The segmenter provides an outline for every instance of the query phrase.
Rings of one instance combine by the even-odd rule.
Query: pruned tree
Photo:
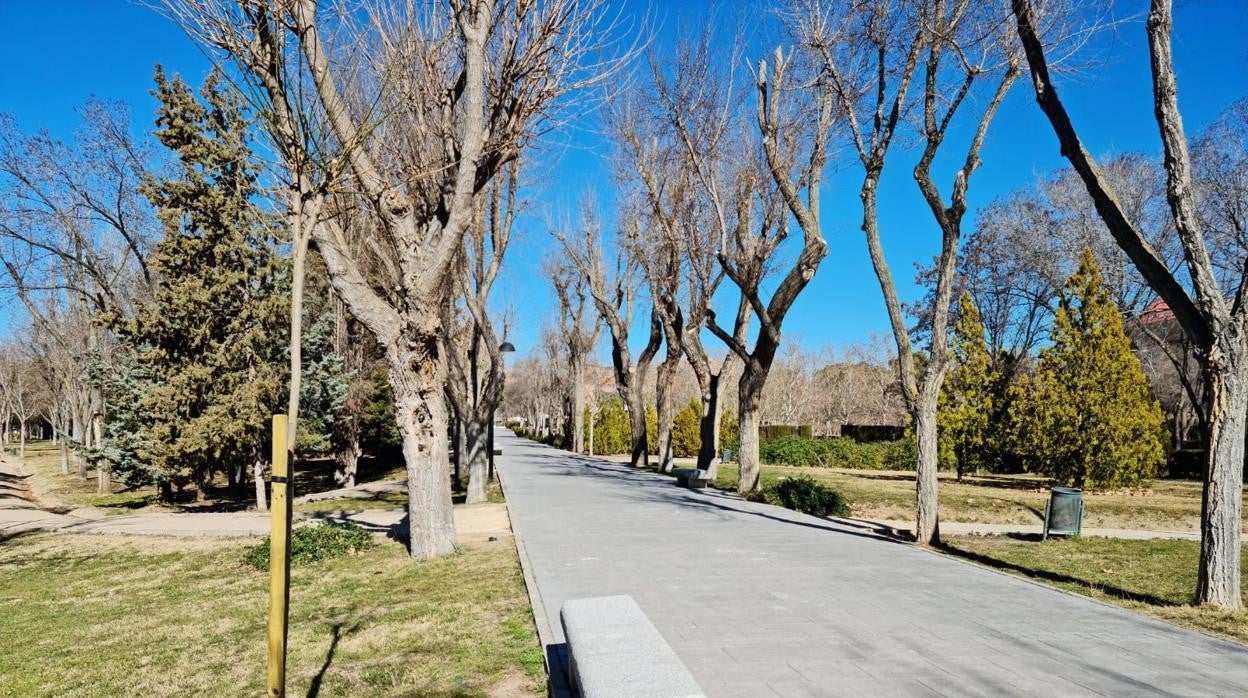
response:
[[[662,342],[662,325],[656,309],[651,304],[647,340],[634,362],[629,338],[638,301],[641,262],[627,242],[617,245],[614,273],[607,272],[603,256],[602,232],[592,201],[587,199],[583,205],[581,229],[575,236],[556,231],[556,237],[584,280],[599,316],[611,336],[612,362],[618,394],[626,407],[631,428],[631,446],[630,463],[637,468],[649,466],[644,394],[644,384],[650,365]],[[626,213],[622,215],[624,228],[637,225],[636,219]],[[622,237],[627,240],[637,235],[625,232]]]
[[[490,470],[490,435],[495,411],[502,399],[504,387],[504,368],[499,335],[495,330],[488,303],[509,242],[517,211],[518,161],[513,161],[506,166],[505,175],[497,179],[480,195],[476,219],[468,230],[457,276],[459,306],[463,308],[464,342],[446,347],[450,367],[448,386],[464,449],[457,456],[467,462],[468,478],[466,503],[477,503],[486,501]],[[456,321],[448,317],[448,327]]]
[[[323,13],[314,0],[261,4],[223,0],[165,0],[166,11],[204,45],[224,53],[259,96],[270,119],[265,127],[287,172],[291,231],[308,230],[328,269],[331,283],[354,317],[372,333],[386,354],[408,476],[410,552],[420,560],[451,552],[454,546],[448,455],[443,318],[451,297],[454,264],[473,221],[478,199],[506,164],[517,158],[563,94],[603,74],[584,65],[590,42],[587,29],[598,20],[597,3],[552,2],[515,4],[501,0],[456,0],[425,5],[390,3]],[[342,167],[343,189],[359,203],[356,219],[367,222],[368,256],[354,254],[337,220],[322,220],[317,208]],[[309,144],[302,126],[324,123],[327,139]],[[370,262],[382,283],[371,283]]]
[[[963,0],[911,2],[907,0],[884,0],[853,5],[815,1],[800,4],[791,14],[790,30],[805,57],[815,65],[834,98],[845,109],[844,129],[862,168],[862,225],[872,263],[882,291],[899,356],[898,366],[902,393],[913,421],[918,451],[916,540],[925,546],[939,541],[937,479],[937,401],[948,363],[948,323],[966,195],[991,119],[1018,75],[1022,58],[1010,36],[999,31],[1004,15],[996,4]],[[878,190],[889,154],[898,142],[898,130],[910,112],[916,112],[919,151],[912,175],[941,232],[929,346],[922,367],[918,363],[906,319],[884,252],[878,217]],[[939,189],[932,168],[954,123],[972,133],[946,194]]]
[[[1047,20],[1048,5],[1027,0],[1011,0],[1017,31],[1026,55],[1036,99],[1054,131],[1063,154],[1081,178],[1105,226],[1147,282],[1166,303],[1195,348],[1206,385],[1207,456],[1202,501],[1202,538],[1196,601],[1231,609],[1243,606],[1240,577],[1243,471],[1248,395],[1248,275],[1242,266],[1221,279],[1208,243],[1218,235],[1206,232],[1205,226],[1217,223],[1202,221],[1191,155],[1178,102],[1172,38],[1172,0],[1151,0],[1146,26],[1150,56],[1154,111],[1163,146],[1169,208],[1182,247],[1189,288],[1169,268],[1119,202],[1120,198],[1084,145],[1054,85],[1041,32]]]
[[[590,353],[597,344],[602,326],[601,319],[589,294],[588,282],[575,266],[564,258],[549,256],[544,264],[546,273],[554,289],[559,309],[559,335],[568,366],[566,403],[568,407],[567,424],[565,435],[569,448],[576,453],[586,453],[584,418],[586,407],[586,384],[585,367]]]

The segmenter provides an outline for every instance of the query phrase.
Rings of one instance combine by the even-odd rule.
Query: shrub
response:
[[[700,447],[700,430],[702,414],[702,409],[700,400],[694,398],[691,402],[673,416],[672,446],[673,455],[677,457],[693,457],[697,455]]]
[[[842,495],[835,490],[814,480],[807,475],[795,478],[785,478],[773,483],[769,483],[762,488],[762,499],[769,503],[804,513],[821,516],[847,516],[851,512]]]
[[[290,540],[291,565],[299,565],[339,557],[369,549],[373,543],[372,534],[355,524],[347,522],[326,522],[318,525],[303,526],[293,530]],[[259,544],[247,548],[242,561],[259,570],[265,570],[269,568],[270,548],[270,541],[266,540]]]
[[[812,439],[798,436],[786,436],[760,444],[760,458],[766,464],[796,467],[832,467],[875,470],[884,469],[914,470],[917,455],[913,438],[908,436],[895,441],[861,443],[845,437]]]

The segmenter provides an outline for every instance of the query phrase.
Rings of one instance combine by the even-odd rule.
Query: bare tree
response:
[[[990,123],[1006,93],[1017,78],[1021,58],[999,29],[1002,16],[991,3],[981,4],[966,0],[910,2],[906,0],[883,0],[852,5],[816,0],[801,3],[791,15],[790,30],[808,61],[818,66],[821,79],[845,110],[845,130],[862,167],[862,225],[873,267],[880,283],[898,351],[901,388],[914,423],[918,453],[916,538],[923,545],[939,541],[938,524],[936,416],[937,400],[948,363],[947,334],[950,302],[968,183],[979,163],[979,154]],[[918,110],[919,157],[912,174],[942,234],[928,355],[920,369],[903,311],[883,250],[877,212],[878,190],[888,154],[897,141],[898,128],[912,108]],[[946,199],[935,182],[931,168],[957,115],[972,108],[966,99],[985,83],[988,89],[972,122],[972,134]],[[915,81],[919,81],[917,101],[910,100]],[[823,89],[820,81],[809,89]]]
[[[108,319],[128,316],[135,300],[146,294],[151,282],[145,260],[157,228],[151,209],[139,190],[149,168],[160,166],[145,143],[130,135],[128,113],[121,106],[92,100],[82,109],[83,125],[69,144],[44,133],[24,135],[9,116],[0,116],[0,256],[5,278],[0,284],[12,290],[33,320],[37,335],[54,344],[60,378],[57,383],[69,433],[75,448],[79,477],[86,479],[88,464],[85,456],[102,435],[105,406],[100,390],[82,379],[91,363],[108,364],[112,339],[103,327]],[[110,474],[106,466],[96,462],[97,479],[101,493],[109,490]]]
[[[638,278],[640,262],[627,243],[617,246],[615,272],[608,274],[603,258],[602,233],[591,201],[587,200],[583,206],[582,231],[575,237],[559,232],[554,233],[570,259],[584,279],[600,318],[607,327],[611,337],[613,366],[617,390],[629,413],[632,444],[630,462],[635,467],[649,466],[644,394],[644,383],[651,363],[662,342],[662,325],[655,307],[651,307],[648,339],[634,363],[629,343],[639,288]],[[636,219],[624,213],[624,226],[637,225]],[[634,238],[636,234],[624,233],[624,239]]]
[[[486,501],[489,477],[490,435],[495,411],[502,399],[504,384],[503,356],[488,306],[489,298],[511,236],[517,210],[518,163],[513,161],[506,166],[506,175],[494,181],[480,197],[476,220],[469,228],[458,275],[459,295],[466,314],[467,336],[463,347],[447,346],[450,370],[448,385],[458,425],[463,435],[463,449],[458,457],[467,459],[468,471],[467,504]]]
[[[1190,152],[1177,99],[1177,83],[1173,63],[1171,0],[1152,0],[1146,26],[1151,60],[1154,112],[1164,149],[1163,163],[1167,178],[1167,200],[1182,249],[1192,294],[1169,268],[1119,202],[1119,197],[1083,144],[1054,86],[1040,32],[1048,6],[1024,0],[1012,0],[1018,35],[1025,50],[1036,98],[1054,130],[1064,155],[1079,175],[1109,232],[1168,307],[1196,349],[1206,385],[1207,453],[1202,502],[1202,538],[1196,601],[1227,608],[1241,608],[1240,577],[1243,472],[1248,386],[1248,277],[1242,266],[1221,283],[1203,227],[1213,222],[1202,220]]]
[[[313,202],[324,188],[302,163],[319,162],[342,167],[351,195],[362,204],[358,216],[370,222],[372,252],[385,284],[370,284],[365,260],[353,254],[339,225],[291,208],[312,222],[312,239],[327,264],[332,287],[383,348],[388,362],[408,476],[411,555],[423,559],[453,551],[454,541],[449,475],[446,408],[443,397],[446,369],[442,323],[451,292],[454,263],[473,220],[477,199],[504,166],[519,155],[558,97],[577,85],[588,44],[587,29],[596,19],[596,3],[510,3],[503,0],[471,0],[421,5],[386,3],[334,13],[319,12],[315,0],[293,0],[272,5],[222,0],[167,0],[168,12],[206,46],[223,51],[259,90],[271,119],[265,126],[291,174],[292,197]],[[301,123],[325,123],[330,137],[313,152],[298,134]]]
[[[575,266],[566,260],[551,255],[545,262],[546,273],[555,291],[559,309],[559,333],[568,366],[568,384],[566,400],[569,408],[567,442],[573,452],[586,454],[584,416],[586,405],[586,386],[585,367],[589,354],[597,343],[601,331],[602,323],[589,295],[588,282]]]

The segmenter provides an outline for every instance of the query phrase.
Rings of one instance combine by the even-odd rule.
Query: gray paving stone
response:
[[[497,459],[522,556],[548,619],[557,619],[560,605],[567,599],[624,594],[632,596],[709,696],[908,696],[1031,695],[1041,696],[1248,695],[1248,648],[868,534],[859,529],[711,491],[679,488],[672,479],[522,441],[501,428],[495,437],[504,454]],[[540,629],[543,642],[554,646],[564,641],[559,627]]]

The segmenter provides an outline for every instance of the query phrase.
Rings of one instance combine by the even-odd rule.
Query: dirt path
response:
[[[268,535],[271,523],[269,514],[253,512],[173,513],[167,512],[149,512],[124,515],[91,517],[67,514],[39,503],[26,483],[27,477],[16,458],[0,453],[0,541],[26,533],[52,531],[64,533],[88,533],[188,537],[258,537]],[[479,504],[454,507],[458,543],[467,546],[481,545],[512,537],[505,504]],[[296,515],[296,521],[319,520],[351,521],[378,533],[400,535],[406,511],[400,509],[320,512]],[[297,500],[369,498],[379,492],[404,489],[403,482],[383,481],[344,490],[314,494]]]

